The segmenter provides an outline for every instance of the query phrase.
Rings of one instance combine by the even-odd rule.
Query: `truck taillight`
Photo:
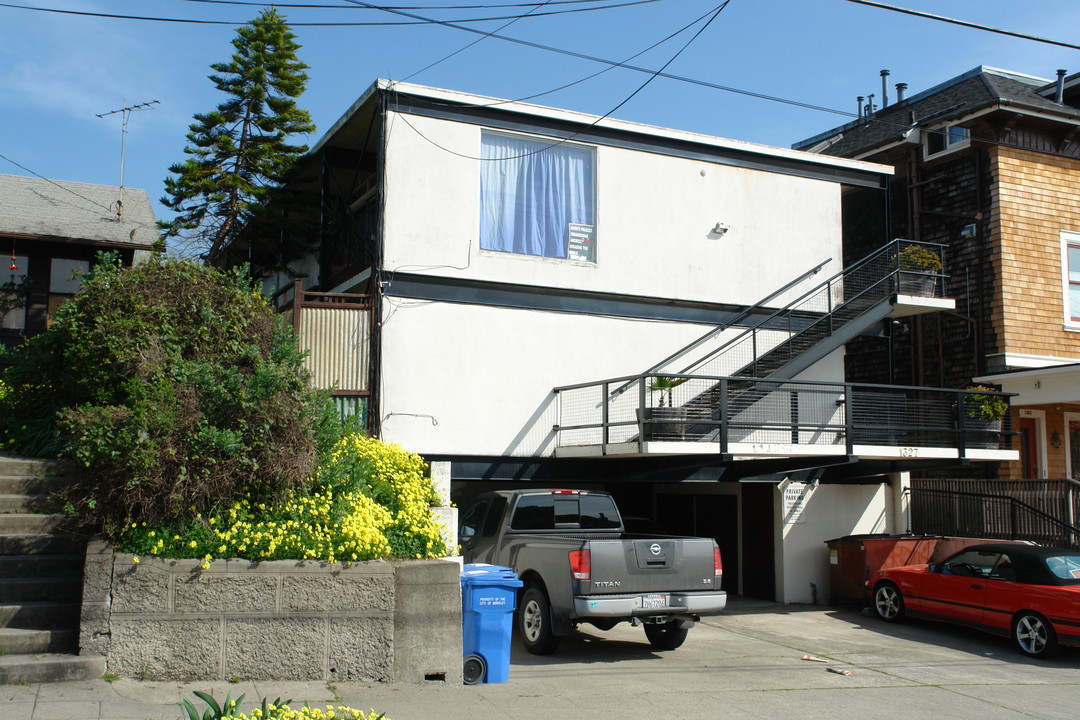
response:
[[[722,577],[723,571],[720,549],[718,547],[714,547],[713,553],[714,573],[714,577]]]
[[[573,579],[589,581],[591,577],[591,564],[590,549],[571,551],[569,554],[569,563]]]

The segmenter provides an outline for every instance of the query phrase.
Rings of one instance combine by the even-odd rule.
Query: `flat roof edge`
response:
[[[542,118],[672,140],[677,140],[768,157],[793,160],[823,167],[840,168],[886,176],[895,174],[891,166],[860,160],[821,155],[800,150],[773,146],[601,116],[518,101],[512,101],[469,93],[383,79],[377,79],[350,107],[310,150],[309,155],[318,152],[349,120],[354,114],[378,92],[393,92],[470,107],[498,106],[497,110]]]

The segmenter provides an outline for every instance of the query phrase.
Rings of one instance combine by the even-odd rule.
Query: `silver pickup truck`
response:
[[[527,650],[537,655],[555,652],[561,639],[584,621],[606,631],[622,621],[643,626],[649,643],[657,649],[675,649],[682,644],[690,627],[704,615],[718,614],[726,607],[726,593],[721,590],[722,564],[719,549],[712,539],[626,533],[614,500],[604,492],[540,489],[487,492],[476,497],[460,514],[459,537],[465,562],[509,566],[523,582],[514,623]]]

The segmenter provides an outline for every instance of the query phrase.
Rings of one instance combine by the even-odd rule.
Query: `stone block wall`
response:
[[[162,680],[227,680],[232,678],[270,680],[355,680],[402,683],[433,681],[461,684],[461,618],[459,564],[451,560],[370,561],[351,565],[288,561],[256,562],[236,559],[211,561],[209,569],[202,569],[200,560],[169,560],[114,552],[105,542],[93,541],[87,549],[80,644],[80,653],[105,655],[109,671],[126,677]]]

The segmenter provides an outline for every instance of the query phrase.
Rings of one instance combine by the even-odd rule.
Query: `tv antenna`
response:
[[[122,101],[122,108],[95,115],[102,118],[119,113],[122,114],[120,178],[119,188],[121,197],[117,201],[117,222],[121,220],[123,209],[122,197],[124,186],[124,171],[126,156],[126,141],[127,129],[130,115],[133,111],[149,109],[154,105],[159,103],[158,99],[131,106],[127,106],[126,99]]]

